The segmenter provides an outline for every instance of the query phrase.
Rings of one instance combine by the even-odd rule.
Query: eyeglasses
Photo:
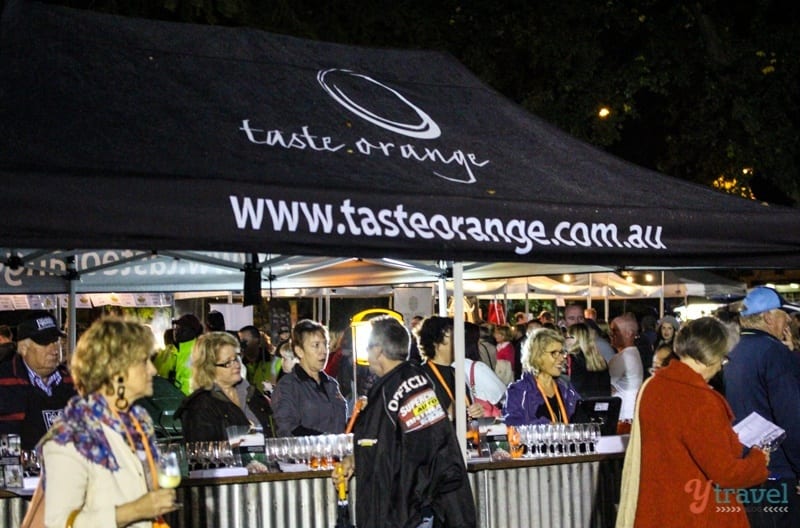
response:
[[[239,362],[240,354],[236,354],[233,358],[223,363],[214,363],[215,367],[225,368],[229,368],[238,363]]]
[[[555,350],[547,351],[554,359],[558,359],[558,358],[566,355],[568,353],[562,349],[553,349]]]

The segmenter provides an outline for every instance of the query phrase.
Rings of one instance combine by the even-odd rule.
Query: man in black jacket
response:
[[[435,394],[432,383],[421,368],[408,362],[409,334],[403,325],[393,318],[386,316],[370,320],[372,331],[368,346],[369,368],[379,377],[370,391],[367,404],[356,421],[354,431],[354,456],[343,461],[346,478],[355,473],[358,484],[356,511],[357,525],[361,528],[378,527],[411,527],[424,526],[473,527],[476,523],[475,506],[463,459],[453,428]],[[338,478],[334,471],[334,482]]]
[[[61,362],[60,338],[64,335],[59,329],[53,317],[47,313],[38,313],[20,323],[17,330],[17,354],[7,361],[0,363],[0,434],[12,433],[21,435],[21,449],[30,451],[45,433],[71,397],[76,394],[70,375]]]

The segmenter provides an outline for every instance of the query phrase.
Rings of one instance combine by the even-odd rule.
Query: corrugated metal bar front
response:
[[[484,470],[469,473],[478,511],[478,526],[482,528],[503,528],[511,526],[550,526],[584,528],[591,526],[599,482],[600,461]]]
[[[29,502],[21,497],[0,498],[0,527],[15,528],[20,525],[27,509]]]
[[[238,528],[245,526],[252,528],[284,527],[293,526],[329,528],[335,525],[337,502],[335,491],[329,478],[306,478],[233,484],[183,487],[178,489],[178,500],[184,504],[184,509],[169,516],[167,520],[172,527],[187,528]]]

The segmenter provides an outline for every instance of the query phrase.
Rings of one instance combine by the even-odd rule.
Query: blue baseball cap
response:
[[[768,287],[759,286],[751,290],[743,300],[744,310],[740,311],[740,315],[749,316],[777,309],[780,309],[789,312],[796,312],[800,311],[800,306],[788,303],[783,298],[776,290]]]

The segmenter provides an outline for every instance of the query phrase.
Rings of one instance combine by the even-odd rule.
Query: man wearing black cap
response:
[[[22,450],[31,450],[45,433],[71,397],[76,394],[72,380],[66,368],[62,365],[60,339],[64,334],[59,329],[53,317],[47,313],[39,313],[23,321],[17,328],[17,353],[11,360],[0,363],[0,433],[20,434]]]
[[[196,340],[204,332],[204,327],[198,318],[192,314],[185,314],[177,319],[173,320],[173,336],[175,344],[178,350],[176,358],[175,377],[175,383],[185,396],[191,393],[190,381],[191,379],[191,366],[190,364],[191,352]]]
[[[769,480],[753,492],[751,497],[776,497],[775,501],[769,500],[748,504],[747,512],[751,527],[800,527],[800,500],[796,488],[800,474],[800,359],[782,343],[789,320],[788,311],[799,311],[800,307],[788,304],[773,288],[756,287],[747,294],[740,312],[741,338],[729,355],[729,361],[723,369],[726,397],[738,423],[754,412],[786,430],[786,437],[770,456],[768,467],[770,474]]]

